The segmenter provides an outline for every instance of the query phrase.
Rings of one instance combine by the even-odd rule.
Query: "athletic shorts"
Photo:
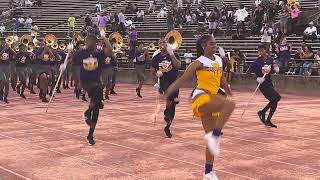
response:
[[[104,68],[103,67],[102,72],[101,78],[103,85],[107,85],[112,83],[112,79],[114,72],[114,68],[112,67],[106,67],[108,68]]]
[[[77,65],[73,65],[72,68],[72,75],[75,80],[80,81],[80,72],[81,66]]]
[[[264,96],[264,97],[270,101],[280,100],[281,98],[280,94],[274,89],[273,85],[263,85],[263,84],[259,86],[259,88],[261,92]]]
[[[17,75],[18,76],[20,81],[26,81],[28,75],[27,68],[28,67],[16,67]]]
[[[91,98],[91,102],[93,102],[97,104],[100,103],[103,98],[103,94],[101,81],[99,80],[81,80],[81,83],[83,88],[88,94],[89,98]]]

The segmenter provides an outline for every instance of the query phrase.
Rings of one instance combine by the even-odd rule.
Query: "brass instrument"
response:
[[[114,52],[116,52],[120,51],[121,47],[122,49],[123,43],[123,39],[121,35],[117,32],[112,33],[109,37],[109,41],[111,42],[113,49]]]
[[[52,47],[57,41],[57,38],[53,35],[51,34],[49,34],[45,36],[44,39],[45,44]]]
[[[14,43],[14,37],[13,36],[9,36],[5,38],[5,40],[6,44],[11,45]]]
[[[83,41],[84,41],[84,39],[82,35],[80,34],[82,33],[76,32],[73,37],[72,40],[75,46],[78,42]]]
[[[178,48],[181,46],[182,42],[182,38],[181,34],[177,31],[173,30],[173,31],[168,32],[166,36],[165,35],[165,39],[169,46],[174,50],[180,49]]]
[[[55,43],[51,45],[51,48],[55,50],[57,50],[59,47],[58,43],[56,41]]]
[[[151,50],[156,50],[156,48],[154,43],[150,43],[148,47],[148,50],[153,51]]]
[[[27,52],[31,53],[31,51],[32,53],[34,49],[33,45],[29,44],[27,47]]]
[[[66,48],[66,44],[64,43],[60,43],[59,46],[60,51],[61,50],[65,50]]]
[[[29,43],[32,42],[32,36],[27,34],[23,35],[20,39],[20,43],[25,44],[23,45],[28,46]]]

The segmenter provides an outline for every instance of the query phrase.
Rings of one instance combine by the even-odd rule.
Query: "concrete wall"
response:
[[[305,95],[320,96],[320,77],[313,77],[293,76],[273,75],[272,80],[273,78],[274,85],[276,89],[283,93],[293,93],[299,95]],[[257,85],[255,76],[251,75],[246,75],[234,75],[231,85],[232,89],[243,91],[253,91]],[[137,83],[137,79],[136,74],[134,69],[126,69],[122,68],[118,69],[117,76],[117,83],[133,83],[133,84]],[[155,83],[151,75],[149,70],[146,70],[145,74],[146,76],[146,80],[145,84],[153,85]],[[195,83],[194,79],[185,83],[185,87],[194,87]],[[179,73],[181,74],[184,72],[182,71]]]

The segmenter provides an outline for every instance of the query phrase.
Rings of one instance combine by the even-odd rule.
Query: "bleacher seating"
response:
[[[25,17],[30,15],[41,31],[41,37],[48,33],[55,33],[59,38],[64,39],[68,30],[67,20],[70,15],[76,16],[76,31],[80,31],[84,25],[84,18],[87,13],[92,16],[96,16],[94,11],[96,0],[47,0],[43,0],[43,5],[40,7],[22,7],[24,17]],[[161,35],[164,35],[167,31],[167,18],[157,18],[157,12],[146,15],[145,16],[144,22],[134,22],[139,35],[139,39],[147,43],[145,44],[156,43]],[[218,45],[224,47],[225,51],[230,51],[234,48],[239,48],[247,57],[248,64],[257,56],[256,48],[260,43],[260,37],[247,37],[243,40],[232,40],[227,37],[219,37],[217,38]],[[142,9],[146,12],[149,6],[149,1],[145,0],[100,0],[105,12],[110,13],[118,12],[126,7],[130,3],[135,4],[140,9]],[[196,39],[193,35],[193,33],[196,29],[197,25],[185,25],[182,29],[178,29],[183,34],[183,43],[181,47],[177,52],[182,56],[188,46],[189,46],[194,54],[195,52],[195,45]],[[244,4],[249,10],[252,6],[255,0],[224,0],[224,4],[232,4],[235,8],[240,4]],[[318,5],[318,0],[302,0],[301,3],[302,10],[316,9]],[[302,41],[302,37],[288,37],[289,43],[293,43],[293,50],[296,50],[300,45]],[[210,8],[222,5],[222,1],[211,0],[207,0],[205,5]],[[314,49],[320,49],[320,43],[316,42],[311,44]],[[8,2],[3,0],[0,0],[0,7],[6,7]],[[24,28],[19,31],[22,34],[28,33],[27,29]],[[161,5],[161,0],[157,0],[158,10]],[[125,14],[126,17],[133,17],[133,14]],[[126,58],[122,58],[123,62],[127,62]],[[198,6],[194,6],[191,8],[195,8]],[[169,4],[173,2],[170,0]],[[124,38],[126,44],[126,38]]]

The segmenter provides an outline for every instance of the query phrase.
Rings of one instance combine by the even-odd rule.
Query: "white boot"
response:
[[[219,155],[220,151],[220,137],[215,136],[211,133],[213,132],[211,131],[205,135],[204,138],[206,140],[207,144],[207,146],[209,150],[214,157],[217,157]]]
[[[203,180],[219,180],[215,173],[213,172],[209,172],[211,173],[206,174],[203,176]]]

